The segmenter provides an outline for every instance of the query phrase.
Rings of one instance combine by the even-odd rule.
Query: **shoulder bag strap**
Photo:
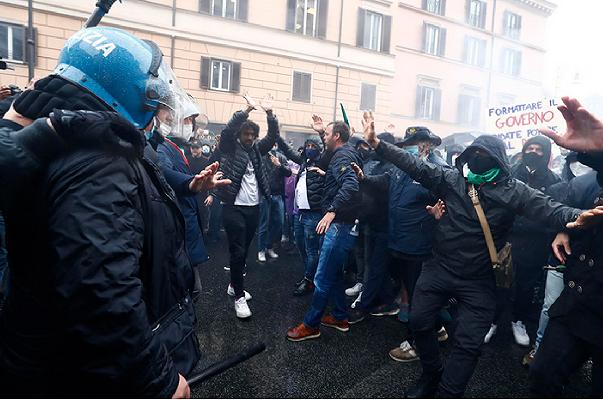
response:
[[[481,205],[479,201],[478,193],[473,184],[469,184],[469,189],[468,193],[471,199],[476,212],[485,237],[491,261],[494,268],[500,266],[500,263],[494,242],[488,222],[485,214]]]

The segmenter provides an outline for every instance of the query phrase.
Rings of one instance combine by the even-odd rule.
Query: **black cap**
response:
[[[401,142],[396,143],[396,145],[401,147],[415,144],[421,141],[430,141],[433,145],[438,146],[442,143],[441,138],[433,133],[426,127],[418,126],[406,128],[405,137]]]

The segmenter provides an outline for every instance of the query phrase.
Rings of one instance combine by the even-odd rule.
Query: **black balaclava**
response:
[[[547,170],[551,154],[551,145],[550,140],[545,137],[541,136],[537,136],[527,140],[523,146],[522,151],[522,163],[532,170]],[[526,150],[531,144],[536,144],[540,146],[543,151],[543,156],[540,156],[532,152],[526,154]]]
[[[490,156],[485,154],[480,154],[474,153],[468,158],[467,163],[468,167],[473,173],[478,174],[482,174],[499,165],[494,158]]]

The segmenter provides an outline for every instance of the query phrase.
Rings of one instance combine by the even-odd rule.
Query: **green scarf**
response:
[[[467,177],[469,184],[480,185],[491,182],[498,176],[501,170],[495,167],[489,170],[482,174],[476,174],[469,170]]]

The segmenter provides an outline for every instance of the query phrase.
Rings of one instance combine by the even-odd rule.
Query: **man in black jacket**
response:
[[[196,318],[191,299],[192,270],[185,252],[183,221],[173,194],[153,160],[156,156],[145,143],[141,128],[148,129],[154,114],[152,107],[158,105],[144,94],[150,79],[158,87],[169,88],[168,81],[154,80],[163,60],[156,45],[139,40],[127,33],[113,28],[89,28],[72,37],[61,54],[62,67],[19,97],[7,116],[26,128],[16,131],[8,126],[0,130],[0,206],[5,213],[11,268],[11,285],[8,301],[0,320],[0,386],[5,395],[45,397],[50,396],[81,396],[85,393],[104,396],[179,397],[189,396],[184,376],[190,373],[199,359],[199,346],[194,333]],[[117,91],[107,70],[117,70],[141,74],[125,96],[137,100],[122,108],[128,119],[110,112],[112,105],[125,100],[123,91]],[[120,47],[121,57],[103,57],[84,39],[91,34],[111,37]],[[75,85],[66,71],[82,71],[89,78]],[[47,119],[53,107],[93,110],[104,112],[56,111]],[[138,64],[139,68],[128,70],[121,62]],[[105,89],[97,93],[87,86]],[[108,103],[108,94],[116,96]]]
[[[539,397],[559,397],[571,374],[577,370],[591,356],[593,361],[592,374],[592,398],[603,397],[603,346],[601,338],[603,327],[603,239],[603,228],[599,225],[586,232],[569,231],[571,242],[571,250],[552,249],[566,266],[563,291],[548,311],[550,319],[536,357],[530,369],[533,393]],[[581,163],[589,166],[597,171],[597,181],[603,188],[603,123],[582,107],[576,99],[563,97],[563,105],[558,107],[567,122],[567,130],[564,136],[545,128],[542,133],[554,140],[558,145],[580,153],[578,159]],[[603,212],[603,189],[595,202],[596,208],[588,212],[595,217]]]
[[[319,325],[321,324],[345,332],[349,330],[343,275],[343,269],[347,255],[354,245],[354,237],[350,234],[357,216],[357,207],[359,203],[359,186],[357,178],[351,166],[352,161],[361,165],[361,161],[355,150],[347,143],[350,136],[349,127],[343,122],[335,122],[327,126],[324,139],[327,150],[333,152],[325,178],[323,205],[324,215],[317,225],[316,232],[320,235],[325,234],[321,248],[317,271],[314,279],[315,289],[310,310],[306,315],[303,322],[297,326],[288,330],[287,337],[290,341],[300,341],[320,337]],[[331,296],[335,298],[335,306],[330,315],[322,317]]]
[[[495,281],[484,234],[468,191],[472,184],[476,189],[490,227],[496,248],[500,250],[504,245],[516,214],[527,215],[561,230],[572,221],[576,227],[585,227],[598,221],[580,210],[564,206],[521,182],[511,178],[503,142],[492,136],[480,136],[456,159],[456,169],[449,169],[422,161],[404,150],[380,141],[375,137],[373,114],[365,113],[363,122],[365,139],[376,150],[377,155],[391,162],[434,193],[446,203],[446,212],[436,228],[433,250],[434,258],[424,265],[415,290],[410,318],[410,327],[414,334],[423,370],[422,375],[417,384],[405,393],[408,398],[433,397],[438,390],[444,397],[462,397],[477,362],[484,336],[493,320],[495,308]],[[455,342],[444,368],[441,363],[435,326],[439,310],[451,296],[458,300],[460,322],[455,332]],[[468,178],[464,177],[462,171],[465,164],[469,167]]]
[[[246,110],[236,112],[222,132],[219,147],[223,160],[221,167],[224,177],[231,180],[232,184],[219,189],[216,194],[223,204],[223,223],[229,241],[231,282],[227,290],[228,294],[235,297],[235,311],[238,318],[248,318],[252,314],[246,302],[251,299],[251,295],[244,290],[244,269],[248,250],[257,228],[259,216],[259,206],[261,199],[270,196],[270,186],[263,158],[272,148],[279,134],[278,122],[272,111],[271,99],[265,99],[260,105],[267,113],[268,133],[264,138],[257,140],[259,133],[259,126],[248,119],[249,113],[257,106],[252,98],[245,96],[248,105]]]
[[[524,322],[535,317],[536,311],[533,302],[535,288],[541,280],[543,275],[542,269],[547,260],[550,244],[556,234],[551,229],[529,218],[519,217],[515,220],[512,230],[511,237],[514,274],[514,294],[512,320],[511,328],[516,343],[522,346],[529,346],[530,342]],[[547,167],[551,156],[551,142],[547,137],[537,136],[529,139],[523,144],[521,161],[512,167],[511,176],[533,188],[547,194],[548,187],[560,182],[560,178]],[[494,321],[484,341],[488,343],[497,330],[497,322],[505,306],[509,290],[499,289],[497,309]]]

